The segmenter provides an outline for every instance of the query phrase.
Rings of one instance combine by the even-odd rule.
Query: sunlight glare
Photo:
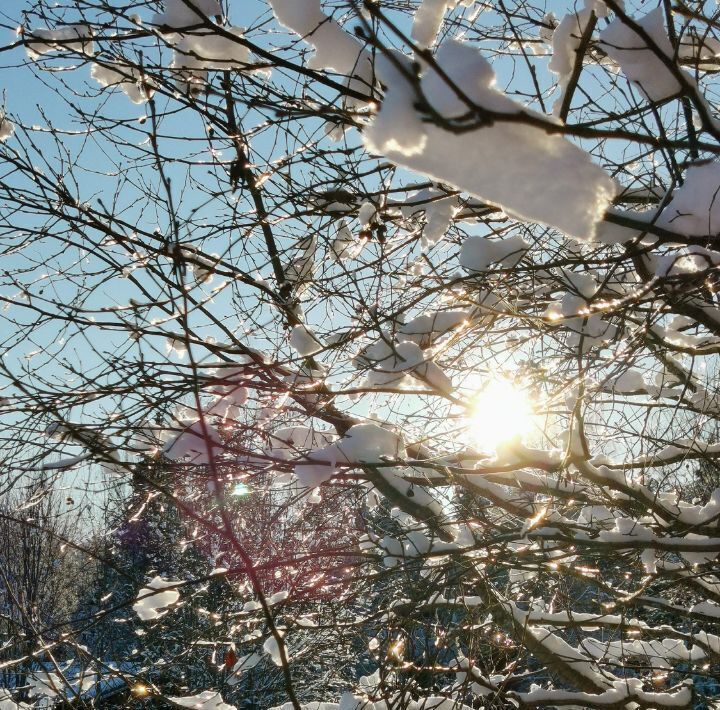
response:
[[[491,382],[474,398],[470,410],[468,430],[478,447],[484,450],[493,450],[502,444],[522,437],[531,431],[533,412],[531,402],[526,392],[517,388],[509,381],[500,379]]]
[[[233,496],[244,496],[250,494],[250,489],[246,484],[242,482],[237,482],[234,487],[232,493]]]

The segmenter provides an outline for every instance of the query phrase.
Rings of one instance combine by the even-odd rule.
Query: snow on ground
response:
[[[196,695],[180,697],[167,697],[168,700],[178,706],[186,708],[193,708],[197,710],[235,710],[235,706],[225,703],[222,698],[219,692],[209,691],[204,691]]]
[[[12,697],[9,691],[4,689],[0,689],[0,710],[29,710],[32,706],[23,702],[17,703],[11,699]]]

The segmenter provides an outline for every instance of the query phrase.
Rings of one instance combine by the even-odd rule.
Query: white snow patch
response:
[[[512,216],[553,226],[576,238],[592,239],[595,228],[616,192],[615,182],[583,150],[561,137],[521,121],[505,121],[498,115],[488,125],[458,133],[450,132],[423,120],[415,107],[418,97],[412,85],[391,61],[384,56],[377,59],[376,68],[387,89],[382,107],[364,132],[364,143],[371,152],[383,155],[397,164],[455,186],[487,202],[498,205]],[[492,68],[473,46],[450,40],[443,43],[437,52],[436,61],[449,78],[479,109],[516,117],[521,113],[546,122],[547,118],[524,109],[493,87],[495,78]],[[421,78],[421,90],[430,105],[446,119],[457,121],[468,112],[468,107],[433,69],[427,68]],[[407,57],[396,53],[393,58],[412,73],[412,65]]]
[[[689,32],[682,35],[680,42],[679,53],[679,59],[687,61],[691,64],[696,65],[699,71],[717,71],[717,59],[720,54],[720,42],[715,38],[704,33],[700,34],[693,32]]]
[[[181,707],[192,708],[199,710],[236,710],[235,706],[228,704],[224,702],[220,693],[208,690],[192,696],[187,696],[177,697],[169,696],[167,699],[171,702]]]
[[[643,680],[639,678],[628,677],[613,682],[613,687],[599,694],[553,689],[545,689],[533,684],[529,692],[516,694],[518,699],[534,707],[556,706],[577,708],[602,707],[640,707],[636,701],[640,701],[645,707],[668,708],[685,708],[690,706],[692,698],[692,690],[688,685],[672,692],[653,692],[642,690]]]
[[[0,710],[29,710],[32,706],[22,702],[16,703],[18,702],[13,701],[10,691],[5,689],[0,689]]]
[[[290,344],[300,356],[310,356],[322,350],[324,346],[310,329],[303,325],[298,325],[292,328],[290,335]]]
[[[233,419],[238,417],[241,409],[247,401],[250,393],[248,388],[240,384],[249,378],[244,368],[231,366],[218,369],[217,377],[223,384],[213,385],[211,391],[216,397],[205,410],[206,414],[220,416],[226,419]]]
[[[279,428],[269,435],[270,445],[265,451],[272,457],[287,460],[302,456],[302,454],[312,449],[324,446],[332,442],[335,438],[332,432],[319,430],[304,426],[289,426]]]
[[[231,37],[224,36],[214,32],[204,31],[200,33],[180,35],[180,39],[175,46],[171,68],[176,71],[176,85],[182,93],[196,93],[203,90],[208,80],[208,70],[249,69],[250,53],[247,47]],[[234,37],[240,39],[243,35],[243,28],[231,27],[225,30]]]
[[[691,166],[687,169],[684,184],[673,192],[671,201],[662,211],[656,222],[660,226],[686,236],[714,235],[720,232],[720,163],[711,162],[705,164]]]
[[[286,282],[294,286],[298,295],[304,292],[310,286],[315,270],[315,258],[317,250],[317,239],[315,234],[304,237],[299,241],[298,248],[287,263],[283,264],[283,272]]]
[[[599,313],[587,314],[587,300],[568,291],[563,298],[561,304],[553,304],[547,313],[555,320],[561,322],[569,331],[566,342],[570,348],[580,347],[583,353],[587,353],[596,346],[605,344],[614,338],[617,333],[617,327],[613,324],[605,321]]]
[[[335,443],[320,449],[311,452],[310,456],[313,460],[337,463],[382,463],[384,458],[396,458],[405,456],[405,446],[401,436],[374,423],[365,423],[352,426],[341,440]]]
[[[29,57],[34,60],[45,54],[53,52],[73,52],[91,56],[94,51],[92,39],[92,28],[86,24],[76,24],[52,29],[41,28],[30,31],[26,38],[26,50]]]
[[[168,587],[176,587],[178,582],[166,580],[157,575],[149,582],[147,586],[141,589],[138,594],[137,600],[133,605],[133,609],[137,614],[141,620],[145,621],[157,619],[167,613],[168,607],[176,603],[179,599],[180,595],[177,589],[168,589]]]
[[[173,440],[169,441],[164,448],[164,455],[168,458],[174,460],[184,460],[194,464],[208,464],[222,446],[222,442],[216,429],[208,423],[198,420],[187,427]]]
[[[462,267],[469,271],[480,272],[486,271],[493,265],[508,268],[516,266],[529,248],[529,244],[520,236],[517,235],[499,240],[492,240],[486,237],[470,237],[465,239],[462,245],[460,255],[460,262]]]
[[[430,188],[408,195],[406,204],[401,206],[400,210],[405,218],[413,217],[418,213],[425,213],[425,222],[421,239],[421,249],[425,250],[433,246],[443,238],[460,208],[458,196],[446,196],[444,192]]]
[[[349,77],[356,77],[348,83],[360,91],[367,92],[373,81],[371,58],[369,54],[355,38],[348,33],[334,20],[321,11],[321,0],[269,0],[277,21],[300,36],[315,47],[315,53],[308,61],[307,68],[334,70]]]
[[[289,591],[283,590],[273,594],[267,598],[267,604],[270,606],[280,603],[286,600],[289,596]]]
[[[4,111],[0,110],[0,142],[4,142],[13,135],[15,128],[14,124],[6,117]]]
[[[577,272],[565,270],[563,274],[565,278],[572,288],[572,290],[581,296],[586,299],[592,298],[600,287],[594,274],[587,272]]]
[[[282,666],[282,660],[280,652],[280,648],[277,639],[273,636],[269,636],[263,644],[263,649],[265,653],[269,655],[273,663],[278,666]]]
[[[174,66],[180,68],[221,69],[242,68],[248,65],[250,60],[250,53],[247,47],[231,38],[215,33],[206,32],[202,33],[185,34],[175,47],[175,53]],[[225,31],[239,39],[243,38],[243,29],[238,27],[228,27]]]
[[[714,602],[708,601],[704,601],[694,605],[690,609],[690,613],[697,613],[717,618],[720,618],[720,605]]]
[[[394,386],[401,386],[405,377],[409,375],[427,384],[441,392],[450,392],[453,388],[451,380],[447,377],[439,366],[426,357],[422,350],[415,342],[405,341],[395,344],[380,340],[369,346],[357,357],[357,361],[372,368],[366,377],[366,383],[371,387]]]
[[[422,348],[429,347],[433,342],[446,333],[470,321],[471,317],[470,311],[464,310],[447,310],[425,313],[398,327],[398,333],[403,340],[410,341]]]
[[[374,221],[377,213],[377,207],[370,201],[364,201],[361,205],[358,211],[358,221],[362,227],[367,227]]]
[[[554,114],[558,114],[563,102],[567,86],[575,65],[577,53],[580,47],[582,38],[587,30],[593,11],[592,6],[587,6],[581,10],[565,15],[555,28],[552,34],[552,56],[548,66],[549,70],[558,76],[558,84],[560,88],[560,95],[554,105]]]
[[[423,0],[421,4],[416,11],[413,21],[412,30],[412,38],[419,47],[424,48],[430,47],[434,42],[441,27],[446,9],[451,4],[452,0]]]
[[[365,243],[359,240],[354,237],[350,229],[344,221],[341,221],[330,249],[330,257],[335,261],[343,261],[347,259],[354,258],[358,255]]]
[[[327,463],[312,464],[313,463],[296,464],[294,472],[298,485],[303,488],[313,489],[314,491],[333,476],[336,470],[335,466]],[[313,492],[309,497],[308,502],[315,502],[316,495]]]
[[[147,102],[155,92],[149,79],[134,66],[117,62],[98,63],[94,62],[91,67],[91,77],[103,87],[117,88],[124,92],[133,103],[140,104]]]
[[[216,18],[222,16],[222,9],[218,0],[163,0],[165,11],[157,14],[153,17],[152,24],[159,26],[166,26],[174,28],[189,27],[201,25],[209,18]]]
[[[717,545],[717,539],[713,539],[706,536],[694,533],[687,533],[684,539],[690,541],[695,541],[699,543],[707,542],[709,546],[716,542],[715,549],[704,551],[682,551],[680,554],[686,561],[693,565],[698,564],[698,565],[711,563],[715,561],[720,553],[720,545]]]
[[[231,686],[236,685],[241,681],[243,673],[253,668],[262,660],[263,656],[254,652],[240,657],[231,670],[231,674],[226,683]]]
[[[627,79],[637,84],[645,96],[652,101],[662,101],[677,94],[681,88],[680,84],[663,62],[636,32],[625,24],[622,19],[616,17],[600,34],[600,45],[607,55],[619,65]],[[673,50],[665,28],[663,7],[657,7],[635,22],[647,33],[661,52],[669,58],[673,58]]]
[[[644,391],[646,388],[646,384],[642,373],[635,369],[628,369],[616,378],[612,386],[613,390],[619,393],[628,393],[640,391]]]

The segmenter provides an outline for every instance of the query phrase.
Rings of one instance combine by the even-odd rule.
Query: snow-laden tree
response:
[[[32,653],[37,649],[33,638],[40,628],[55,640],[72,629],[69,623],[77,608],[82,584],[92,582],[92,567],[88,568],[86,555],[74,546],[78,536],[78,510],[70,497],[62,500],[59,492],[47,481],[40,478],[31,482],[15,480],[13,488],[0,496],[0,637],[4,641],[0,651],[1,687],[25,688],[33,665]]]
[[[54,475],[58,485],[78,466],[94,484],[134,477],[174,510],[190,532],[181,544],[214,551],[207,574],[225,581],[230,601],[211,613],[219,628],[203,638],[227,667],[208,687],[165,692],[152,673],[126,679],[138,704],[159,696],[179,707],[227,708],[248,671],[262,663],[278,666],[279,695],[291,708],[559,707],[614,708],[714,707],[720,661],[720,490],[697,485],[697,472],[712,471],[718,458],[720,315],[716,294],[720,261],[720,121],[717,117],[720,15],[712,2],[474,0],[178,0],[13,2],[2,8],[3,25],[18,33],[3,46],[0,194],[3,410],[3,474]],[[131,606],[140,621],[172,633],[203,580],[149,573]],[[270,520],[234,501],[247,492],[275,501]],[[34,653],[52,657],[54,640],[38,628]],[[147,475],[147,456],[172,473],[161,481]],[[36,683],[37,702],[63,696]],[[252,530],[272,531],[260,546]],[[45,456],[27,455],[42,441]]]

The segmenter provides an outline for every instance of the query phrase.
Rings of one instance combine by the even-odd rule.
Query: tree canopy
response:
[[[111,703],[204,708],[623,708],[720,707],[719,435],[720,266],[720,10],[711,2],[495,0],[13,0],[1,9],[4,108],[0,116],[0,420],[3,424],[0,515],[7,529],[40,528],[49,554],[83,559],[97,574],[62,620],[16,599],[4,625],[2,659],[20,680],[0,691],[0,708]],[[64,526],[35,511],[86,486],[79,531],[57,543]]]

